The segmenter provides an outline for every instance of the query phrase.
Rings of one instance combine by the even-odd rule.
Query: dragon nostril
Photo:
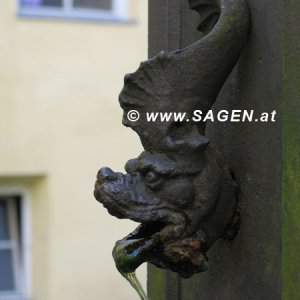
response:
[[[107,180],[108,181],[112,181],[117,179],[117,174],[111,170],[111,169],[107,167],[104,167],[102,168],[98,171],[97,178],[99,181]]]

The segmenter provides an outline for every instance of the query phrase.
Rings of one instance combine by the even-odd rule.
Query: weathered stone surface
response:
[[[128,174],[115,173],[107,167],[99,170],[95,187],[95,198],[108,209],[109,213],[119,218],[127,218],[142,223],[135,231],[117,243],[113,253],[120,272],[132,272],[142,263],[147,261],[161,268],[171,270],[178,273],[184,278],[207,269],[206,251],[220,238],[231,239],[238,228],[239,216],[237,209],[237,185],[221,154],[209,145],[209,140],[205,135],[206,124],[202,122],[192,122],[192,115],[195,110],[200,110],[204,113],[211,109],[224,83],[238,60],[247,38],[249,23],[248,7],[244,0],[221,0],[220,2],[211,0],[190,3],[197,11],[206,15],[205,23],[201,23],[199,28],[203,29],[208,27],[212,30],[206,35],[183,49],[169,52],[161,52],[153,58],[141,64],[136,72],[125,76],[124,87],[120,95],[120,104],[124,111],[123,124],[137,132],[145,150],[138,158],[128,161],[125,168]],[[168,122],[146,122],[146,112],[185,112],[188,119],[181,122],[172,119]],[[140,119],[133,121],[127,117],[131,110],[139,111]]]

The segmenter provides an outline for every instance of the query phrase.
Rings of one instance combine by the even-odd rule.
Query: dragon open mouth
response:
[[[148,261],[153,257],[153,253],[157,252],[160,248],[159,241],[155,238],[160,231],[165,227],[165,224],[161,222],[150,222],[152,223],[143,224],[139,225],[134,231],[127,236],[121,240],[117,241],[113,250],[113,255],[115,262],[116,266],[120,273],[124,274],[128,273],[132,273],[143,263]]]
[[[149,239],[150,238],[155,234],[165,227],[165,224],[162,222],[151,222],[149,223],[143,223],[139,226],[131,233],[124,239],[128,240],[141,239],[141,238],[145,239]]]

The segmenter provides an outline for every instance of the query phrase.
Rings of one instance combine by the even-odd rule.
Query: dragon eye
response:
[[[147,182],[151,183],[155,181],[158,177],[156,173],[152,171],[150,171],[146,174],[145,178]]]

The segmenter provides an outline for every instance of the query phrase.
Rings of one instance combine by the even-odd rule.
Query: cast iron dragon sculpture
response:
[[[238,225],[237,208],[237,186],[221,154],[209,145],[209,140],[205,135],[205,123],[183,122],[146,122],[146,112],[186,112],[188,117],[192,117],[193,111],[200,110],[204,113],[211,109],[223,85],[236,63],[246,42],[249,24],[248,8],[244,0],[200,0],[189,2],[200,12],[213,12],[203,21],[216,23],[208,34],[193,44],[183,49],[170,52],[162,52],[153,58],[142,63],[136,72],[125,76],[124,87],[118,99],[124,112],[122,123],[136,131],[145,150],[139,157],[128,161],[125,167],[127,174],[117,173],[108,168],[101,168],[98,173],[94,193],[96,199],[106,207],[109,213],[118,218],[127,218],[142,224],[134,231],[116,244],[113,253],[118,269],[124,272],[133,272],[142,262],[149,262],[161,268],[172,270],[186,278],[207,269],[207,251],[218,238],[230,238]],[[133,123],[126,117],[130,110],[138,110],[141,119]]]

